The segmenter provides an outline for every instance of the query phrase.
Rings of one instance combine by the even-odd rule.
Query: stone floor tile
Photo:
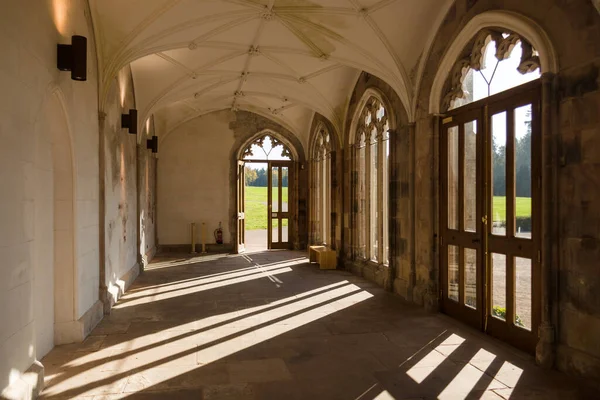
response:
[[[256,399],[253,387],[249,384],[232,384],[230,385],[217,385],[204,387],[203,392],[203,400],[252,400]]]
[[[572,378],[555,371],[546,371],[534,366],[533,358],[444,316],[427,312],[346,271],[320,271],[317,266],[301,262],[290,267],[291,271],[279,275],[277,284],[257,272],[256,263],[266,268],[301,261],[306,253],[275,251],[243,255],[195,257],[159,257],[137,278],[132,287],[83,343],[56,347],[42,361],[46,369],[46,387],[42,398],[100,400],[134,399],[285,400],[349,400],[512,398],[591,399],[600,397]]]
[[[225,364],[213,364],[204,366],[193,366],[159,367],[143,370],[130,376],[124,389],[124,393],[137,393],[143,391],[161,391],[182,388],[200,388],[207,385],[221,385],[229,383],[229,375]]]
[[[130,321],[102,320],[96,327],[93,331],[93,335],[106,335],[120,333],[126,333],[128,330],[131,323]]]
[[[250,360],[227,363],[227,369],[229,373],[229,378],[232,383],[241,383],[264,382],[291,380],[291,375],[285,363],[282,359],[263,359],[261,360]]]

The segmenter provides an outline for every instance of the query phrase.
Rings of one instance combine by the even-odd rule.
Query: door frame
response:
[[[267,249],[293,249],[294,235],[294,216],[296,215],[295,198],[295,170],[297,162],[290,160],[256,160],[238,160],[236,165],[238,169],[236,172],[236,221],[237,236],[235,252],[239,254],[245,251],[245,166],[250,163],[266,165],[268,181],[267,194]],[[272,206],[272,180],[272,166],[277,166],[288,167],[288,211],[278,218],[288,218],[288,241],[281,244],[272,244],[272,219],[270,210]],[[279,226],[279,237],[282,237],[281,226]],[[282,201],[281,192],[278,201]]]
[[[292,214],[290,197],[294,190],[293,186],[293,177],[294,161],[274,160],[276,161],[268,161],[268,184],[267,227],[268,225],[267,234],[268,237],[267,242],[268,249],[292,249],[291,232],[291,228]],[[287,211],[282,211],[282,190],[278,190],[278,206],[276,212],[272,211],[273,200],[272,193],[273,186],[272,182],[273,176],[273,168],[278,168],[278,172],[287,167],[288,169],[288,194]],[[274,243],[272,235],[273,231],[272,229],[273,215],[276,213],[278,222],[278,241]],[[288,231],[287,242],[282,242],[283,234],[283,227],[282,220],[288,219]],[[278,173],[278,188],[282,188],[283,174]]]
[[[448,112],[440,120],[439,142],[440,160],[438,168],[440,201],[438,227],[440,234],[439,259],[440,309],[445,313],[529,353],[534,353],[538,338],[538,329],[541,324],[542,306],[541,252],[542,248],[542,192],[542,120],[541,103],[542,80],[538,79]],[[508,148],[509,143],[514,144],[513,112],[507,112],[527,104],[532,104],[531,182],[532,200],[531,208],[532,220],[532,239],[511,237],[509,233],[514,230],[514,221],[507,218],[506,237],[491,235],[492,223],[487,219],[491,214],[493,197],[491,143],[491,116],[507,110],[506,198],[515,198],[514,148]],[[467,244],[467,235],[460,231],[464,223],[462,197],[464,186],[459,178],[458,214],[459,230],[449,234],[447,205],[448,189],[447,179],[448,153],[446,131],[453,126],[461,127],[475,118],[479,119],[477,141],[477,210],[478,236],[477,301],[477,311],[471,312],[463,306],[463,270],[461,266],[463,253],[462,246],[474,249],[473,243]],[[514,279],[506,279],[506,322],[491,316],[492,302],[492,252],[506,255],[506,277],[515,275],[514,257],[531,258],[531,308],[531,332],[515,326]],[[459,252],[459,303],[447,299],[448,267],[448,245],[455,243],[462,248]],[[459,151],[459,175],[463,174],[464,153]],[[512,202],[507,202],[507,214],[516,215]],[[453,234],[458,237],[451,244],[448,236]],[[459,135],[459,149],[463,148],[460,141],[462,137],[462,131]]]

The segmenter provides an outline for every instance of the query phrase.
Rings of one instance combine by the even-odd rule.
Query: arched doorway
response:
[[[76,298],[75,236],[74,232],[75,222],[74,179],[73,158],[69,125],[59,90],[53,90],[47,95],[36,123],[37,172],[35,202],[36,225],[35,230],[34,289],[35,308],[36,358],[40,359],[56,344],[72,343],[83,339],[81,329],[78,325],[76,313]]]
[[[529,352],[534,352],[541,319],[541,131],[541,57],[536,48],[524,37],[510,29],[486,28],[477,33],[457,59],[445,84],[441,95],[440,170],[440,265],[441,307],[444,312]]]
[[[291,144],[272,131],[266,130],[256,135],[242,146],[238,155],[236,178],[236,216],[237,220],[236,224],[237,232],[236,249],[238,253],[248,250],[253,251],[272,249],[292,249],[294,241],[294,226],[296,218],[295,195],[296,170],[298,157]]]

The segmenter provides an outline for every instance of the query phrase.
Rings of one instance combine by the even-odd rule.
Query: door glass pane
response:
[[[459,130],[457,126],[448,129],[447,134],[448,132],[448,163],[447,167],[448,171],[448,175],[447,179],[448,185],[448,228],[458,230],[459,226],[458,221],[458,198],[459,189],[458,185],[459,161]]]
[[[288,229],[289,224],[289,220],[286,218],[287,219],[282,219],[282,236],[281,240],[284,244],[285,243],[289,242]]]
[[[371,260],[378,261],[379,241],[378,222],[379,214],[378,193],[379,189],[378,180],[378,144],[374,136],[370,145],[370,211],[370,256]]]
[[[464,304],[469,307],[476,309],[477,307],[477,282],[476,278],[477,264],[477,249],[464,248],[464,280],[465,278],[464,287]]]
[[[506,226],[506,145],[507,138],[506,115],[506,111],[492,116],[492,161],[491,169],[493,197],[491,217],[492,221],[492,234],[505,236]]]
[[[492,307],[491,314],[492,316],[502,320],[506,320],[506,255],[502,254],[492,253]]]
[[[279,219],[277,218],[273,218],[272,221],[272,227],[271,225],[272,233],[272,243],[278,243],[280,242],[279,233]]]
[[[279,181],[278,177],[279,167],[271,167],[272,175],[272,186],[271,184],[272,190],[272,199],[271,197],[272,202],[272,206],[271,211],[274,212],[278,212],[279,210]]]
[[[282,212],[288,212],[288,185],[289,167],[283,167],[281,168],[282,174],[282,181],[281,185],[282,197]]]
[[[448,245],[448,299],[458,302],[459,298],[459,246]]]
[[[514,322],[516,326],[523,328],[527,330],[531,330],[532,322],[532,263],[530,259],[515,257],[515,265],[515,320]]]
[[[464,231],[477,232],[477,221],[476,217],[477,205],[477,121],[473,121],[464,125],[464,173],[463,177],[464,195]]]
[[[515,126],[515,186],[516,191],[515,208],[516,219],[515,228],[515,236],[525,238],[531,238],[532,226],[532,175],[531,171],[532,161],[532,104],[517,108],[514,110]]]

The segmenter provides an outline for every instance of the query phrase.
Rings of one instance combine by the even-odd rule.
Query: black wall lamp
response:
[[[156,136],[152,136],[152,138],[147,140],[147,149],[151,149],[153,154],[158,152],[158,137]]]
[[[133,134],[137,134],[138,120],[138,114],[136,109],[130,109],[129,114],[122,114],[121,127],[123,128],[127,128],[129,129],[129,133]]]
[[[71,71],[71,76],[72,80],[81,81],[87,81],[87,38],[82,36],[74,35],[72,38],[72,45],[57,44],[57,68],[62,71]]]

